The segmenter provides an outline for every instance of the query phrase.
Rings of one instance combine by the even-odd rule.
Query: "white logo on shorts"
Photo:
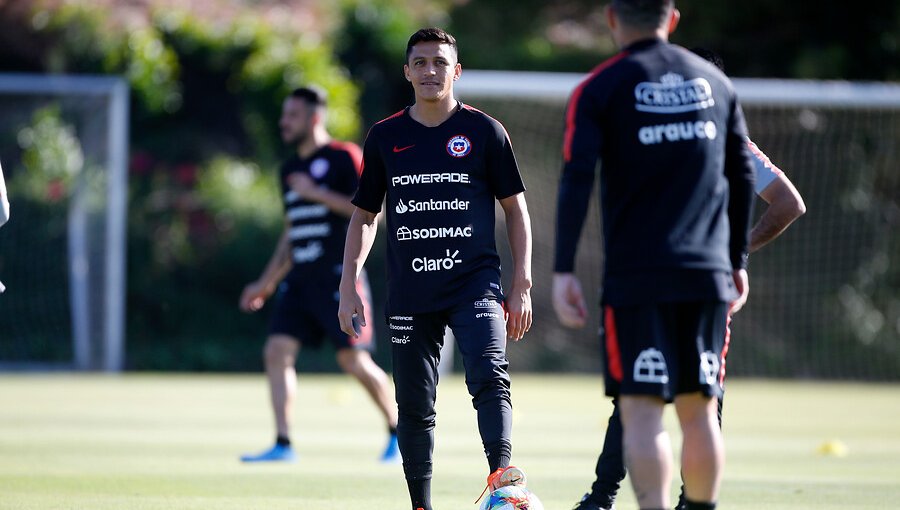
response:
[[[711,385],[715,384],[719,372],[720,366],[719,360],[715,353],[711,351],[706,351],[700,354],[699,375],[700,384]]]
[[[391,337],[392,343],[397,344],[405,345],[411,341],[408,335],[405,335],[401,337],[395,337],[393,336]]]
[[[666,362],[661,351],[654,348],[642,350],[635,362],[633,372],[633,378],[635,382],[666,384],[669,380]]]

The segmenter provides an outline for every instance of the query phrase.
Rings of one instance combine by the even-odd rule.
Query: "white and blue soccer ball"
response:
[[[545,510],[538,497],[528,489],[524,487],[516,485],[511,485],[499,488],[491,493],[483,502],[480,507],[480,510]]]

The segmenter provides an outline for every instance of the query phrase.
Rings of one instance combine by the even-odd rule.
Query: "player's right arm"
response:
[[[790,180],[783,174],[774,181],[758,194],[768,205],[765,211],[751,230],[749,251],[752,253],[758,250],[776,238],[787,229],[790,224],[806,212],[806,206],[799,192]]]
[[[295,172],[287,176],[287,181],[292,190],[305,200],[322,204],[335,213],[348,218],[352,215],[354,208],[350,200],[351,196],[345,194],[316,184],[312,177],[307,174],[299,172]]]
[[[285,228],[268,263],[260,277],[256,280],[246,285],[241,295],[239,305],[241,310],[248,312],[253,312],[261,309],[265,302],[274,292],[280,282],[291,268],[292,264],[290,257],[290,242],[288,236],[288,229]]]
[[[345,243],[342,274],[339,290],[340,298],[338,312],[339,323],[343,332],[354,338],[358,338],[359,334],[353,326],[353,317],[356,316],[361,326],[365,326],[364,306],[357,291],[356,283],[376,237],[378,216],[386,193],[386,170],[377,139],[376,129],[374,127],[369,133],[364,144],[362,171],[356,194],[351,202],[356,207],[350,219]]]
[[[8,221],[10,213],[10,209],[5,182],[2,170],[2,167],[0,167],[0,225],[4,224]]]
[[[364,305],[358,293],[356,283],[377,235],[377,214],[357,207],[352,215],[349,223],[344,253],[342,275],[339,287],[340,300],[338,314],[341,329],[348,335],[357,338],[360,334],[353,326],[353,317],[356,316],[361,326],[366,326]]]
[[[587,310],[580,282],[574,274],[575,257],[579,240],[586,217],[595,177],[595,170],[601,147],[602,135],[598,121],[597,101],[585,90],[590,82],[585,82],[575,89],[567,107],[563,154],[564,163],[559,185],[557,205],[555,257],[552,293],[553,306],[559,320],[565,327],[580,328],[586,324]]]

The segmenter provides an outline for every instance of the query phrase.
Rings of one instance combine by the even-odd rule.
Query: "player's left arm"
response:
[[[499,200],[505,214],[507,230],[513,263],[513,271],[511,287],[506,297],[507,327],[507,336],[516,341],[522,338],[530,329],[533,321],[532,302],[530,292],[532,285],[532,239],[531,224],[524,193],[519,193]]]
[[[749,278],[747,272],[747,257],[749,253],[749,236],[754,198],[755,171],[751,152],[747,145],[747,128],[742,109],[736,97],[731,102],[725,138],[725,176],[729,184],[728,216],[730,227],[729,255],[733,271],[732,277],[739,296],[730,306],[730,313],[737,313],[746,302],[749,292]]]
[[[806,206],[799,192],[790,180],[782,173],[758,194],[769,205],[751,230],[749,252],[755,252],[776,238],[787,229],[790,224],[806,212]]]

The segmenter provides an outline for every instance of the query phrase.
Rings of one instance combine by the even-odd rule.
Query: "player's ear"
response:
[[[406,80],[411,82],[412,81],[410,77],[410,70],[408,65],[406,64],[403,65],[404,75]]]
[[[460,63],[456,63],[454,70],[454,74],[453,79],[454,81],[458,80],[461,76],[462,72],[462,68]]]
[[[680,12],[677,8],[673,8],[669,18],[668,25],[668,33],[670,34],[674,32],[680,20]]]

